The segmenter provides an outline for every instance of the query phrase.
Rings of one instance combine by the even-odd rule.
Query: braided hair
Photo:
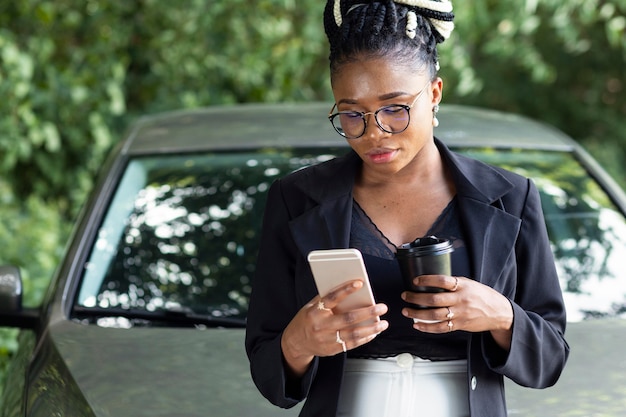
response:
[[[331,75],[343,64],[351,62],[363,56],[373,58],[393,58],[395,62],[405,65],[410,68],[425,69],[433,79],[437,75],[438,66],[437,44],[443,42],[450,34],[454,26],[452,22],[454,17],[450,0],[327,0],[324,15],[324,26],[330,45],[330,63]]]

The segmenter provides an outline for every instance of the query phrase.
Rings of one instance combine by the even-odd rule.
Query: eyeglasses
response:
[[[393,134],[401,133],[408,128],[410,121],[410,110],[431,83],[430,80],[417,94],[413,101],[410,105],[394,104],[382,107],[374,112],[343,111],[332,114],[333,110],[337,107],[336,102],[331,109],[328,117],[331,123],[338,134],[348,139],[355,139],[360,137],[365,133],[367,126],[367,121],[366,116],[372,114],[377,124],[383,131]]]

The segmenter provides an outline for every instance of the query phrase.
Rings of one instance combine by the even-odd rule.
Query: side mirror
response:
[[[0,313],[19,312],[22,308],[22,303],[23,289],[20,271],[17,267],[11,266],[0,266]]]
[[[36,310],[32,309],[22,309],[23,288],[21,276],[19,269],[14,266],[0,266],[0,326],[5,326],[34,329],[37,325],[39,317]]]

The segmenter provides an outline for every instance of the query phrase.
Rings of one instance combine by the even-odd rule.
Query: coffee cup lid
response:
[[[453,251],[452,243],[448,239],[438,238],[435,236],[428,236],[424,237],[418,238],[412,242],[401,245],[397,250],[397,254],[400,255],[418,256],[432,254],[441,254],[448,253]]]

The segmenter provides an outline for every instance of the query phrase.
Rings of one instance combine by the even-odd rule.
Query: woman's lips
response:
[[[397,152],[397,150],[384,148],[375,149],[370,151],[365,154],[373,163],[388,163],[393,159]]]

